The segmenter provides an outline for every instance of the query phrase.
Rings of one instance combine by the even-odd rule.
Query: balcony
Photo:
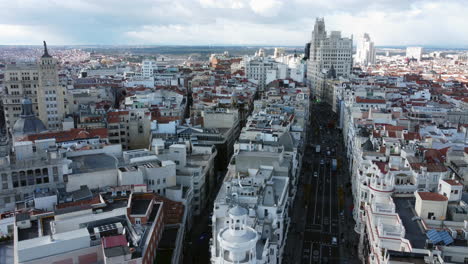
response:
[[[412,184],[408,183],[410,184],[399,185],[395,185],[395,192],[400,193],[412,193],[417,190],[417,185]]]
[[[377,213],[381,213],[390,214],[395,213],[395,206],[392,202],[392,204],[374,203],[372,205],[372,210]]]
[[[395,223],[385,223],[379,218],[377,222],[377,228],[380,236],[383,237],[395,238],[399,239],[405,237],[405,228],[400,223],[395,221]]]

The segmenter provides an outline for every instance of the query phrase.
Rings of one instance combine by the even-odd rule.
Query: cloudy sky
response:
[[[364,32],[369,32],[376,45],[427,45],[461,47],[468,47],[468,0],[266,0],[0,0],[0,45],[23,44],[40,44],[45,38],[51,45],[74,44],[170,44],[195,45],[216,44],[235,45],[302,45],[309,40],[316,16],[324,17],[327,31],[340,30],[347,36],[352,34],[356,37]]]

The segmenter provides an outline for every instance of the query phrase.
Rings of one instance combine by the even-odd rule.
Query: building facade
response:
[[[12,127],[20,117],[22,98],[26,97],[30,98],[33,104],[33,108],[48,130],[59,130],[62,126],[62,122],[67,111],[67,107],[65,103],[66,91],[59,81],[58,74],[58,62],[49,54],[45,42],[44,44],[44,53],[37,64],[11,64],[6,66],[5,77],[5,94],[2,99],[3,100],[6,125],[7,130],[12,134]]]
[[[355,62],[360,64],[364,66],[375,64],[375,59],[376,53],[374,45],[374,43],[371,39],[368,33],[364,33],[362,37],[360,38],[358,42],[357,51],[356,55]]]
[[[326,33],[324,18],[320,19],[317,19],[313,30],[307,71],[308,85],[312,90],[312,95],[320,98],[324,97],[325,91],[325,81],[329,76],[329,71],[334,71],[333,78],[342,77],[347,77],[350,75],[352,66],[352,38],[348,38],[342,37],[340,31],[333,31],[329,34]]]

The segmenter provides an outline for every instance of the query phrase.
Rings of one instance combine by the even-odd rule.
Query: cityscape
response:
[[[226,40],[230,26],[202,26],[188,37],[182,14],[180,28],[168,26],[163,30],[146,24],[143,31],[129,31],[124,34],[142,42],[118,41],[103,24],[102,37],[87,31],[67,33],[83,40],[66,42],[67,37],[59,38],[54,28],[36,32],[42,40],[22,34],[26,26],[10,31],[11,25],[0,20],[0,27],[7,38],[0,42],[0,264],[197,264],[317,264],[321,263],[352,264],[437,264],[468,263],[468,42],[463,42],[468,25],[462,17],[465,35],[450,39],[454,31],[447,31],[446,45],[433,39],[416,39],[421,32],[402,36],[409,31],[383,33],[369,25],[369,31],[358,32],[355,17],[340,25],[334,13],[327,16],[312,16],[311,22],[281,35],[282,29],[266,29],[279,25],[264,21],[292,12],[284,1],[206,1],[197,6],[189,1],[184,8],[175,0],[173,9],[161,2],[160,20],[168,20],[182,12],[199,13],[193,23],[217,10],[229,21],[233,14],[246,25],[253,23],[252,29],[241,28]],[[103,11],[85,1],[77,1],[66,8]],[[446,7],[457,15],[455,0],[449,0]],[[393,17],[390,4],[375,3],[376,7],[389,7],[389,17]],[[432,7],[420,7],[426,11],[437,9],[441,3],[434,2]],[[24,17],[19,3],[12,12]],[[146,13],[142,12],[135,23],[145,19]],[[344,0],[338,9],[351,7]],[[299,14],[295,0],[290,7]],[[70,11],[70,20],[76,19],[77,13]],[[48,0],[38,12],[50,7]],[[227,4],[232,13],[222,13]],[[88,26],[89,20],[83,19],[82,26]],[[208,39],[217,33],[221,39]]]

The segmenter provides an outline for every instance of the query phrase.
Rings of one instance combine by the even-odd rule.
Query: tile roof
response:
[[[365,98],[357,96],[356,99],[356,103],[360,103],[375,104],[384,104],[386,103],[385,99],[377,99]]]
[[[125,246],[127,245],[127,241],[125,236],[123,235],[118,235],[116,236],[110,236],[104,237],[102,238],[102,242],[103,248],[110,248],[120,246]]]
[[[438,193],[430,192],[417,192],[417,193],[422,200],[437,201],[447,201],[448,199],[448,198]]]
[[[103,139],[108,137],[107,128],[84,129],[80,128],[73,129],[65,131],[52,132],[42,133],[28,135],[22,139],[28,141],[33,141],[47,139],[55,138],[57,143],[62,142],[71,141],[81,139],[95,138],[97,137]]]
[[[444,181],[450,185],[455,186],[462,186],[464,185],[459,182],[460,181],[449,179],[445,179]]]

